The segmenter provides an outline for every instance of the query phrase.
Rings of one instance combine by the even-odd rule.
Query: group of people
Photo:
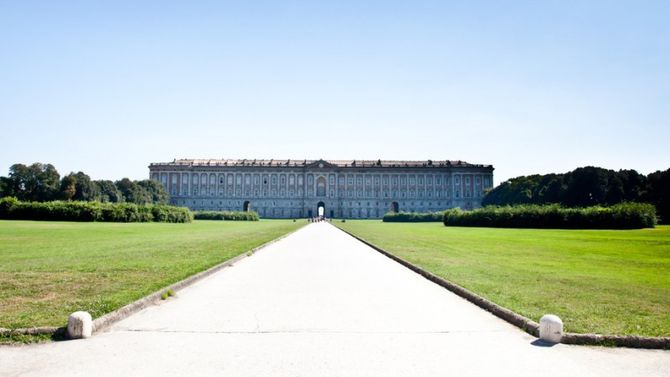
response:
[[[311,222],[319,222],[324,221],[331,222],[331,219],[324,216],[318,216],[316,217],[308,218],[308,221]]]

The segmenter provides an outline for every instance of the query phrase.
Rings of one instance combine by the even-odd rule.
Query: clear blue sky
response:
[[[181,158],[457,159],[494,165],[496,182],[518,175],[567,171],[579,166],[594,165],[615,169],[632,168],[645,173],[670,166],[670,1],[331,1],[226,2],[222,1],[0,1],[0,176],[14,163],[51,162],[63,173],[82,170],[97,179],[147,178],[147,164]]]

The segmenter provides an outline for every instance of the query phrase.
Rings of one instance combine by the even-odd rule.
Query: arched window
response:
[[[320,197],[325,197],[326,195],[326,181],[325,177],[319,177],[317,180],[317,191],[316,195]]]

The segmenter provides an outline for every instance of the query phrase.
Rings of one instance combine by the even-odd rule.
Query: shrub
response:
[[[2,198],[0,202],[0,219],[33,220],[60,221],[77,221],[124,222],[165,222],[184,223],[192,221],[192,215],[188,208],[163,205],[139,205],[128,203],[72,202],[59,201],[45,202],[22,202],[12,198]]]
[[[444,212],[433,212],[421,213],[399,212],[389,212],[384,215],[382,222],[439,222],[443,221]]]
[[[196,211],[194,214],[194,218],[197,220],[217,220],[240,221],[258,221],[260,218],[256,212],[252,211]]]
[[[459,209],[453,209],[445,211],[443,219],[445,226],[465,226],[488,227],[517,228],[546,228],[569,229],[634,229],[654,227],[657,220],[654,205],[639,203],[623,203],[608,207],[599,206],[576,208],[568,208],[557,205],[490,206],[470,211],[463,211]]]

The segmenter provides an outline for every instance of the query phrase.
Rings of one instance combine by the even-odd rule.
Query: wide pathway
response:
[[[557,345],[550,347],[534,345],[534,338],[401,266],[326,223],[317,223],[305,227],[287,238],[180,292],[176,298],[145,310],[115,325],[112,329],[88,339],[18,347],[0,347],[0,375],[125,376],[173,375],[178,376],[212,375],[233,376],[555,376],[670,376],[670,351],[662,351]]]

